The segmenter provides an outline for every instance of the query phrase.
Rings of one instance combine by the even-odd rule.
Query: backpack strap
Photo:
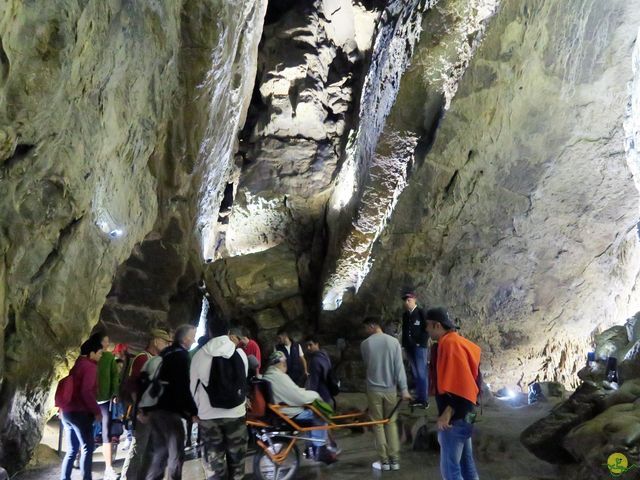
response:
[[[134,364],[139,357],[143,355],[147,356],[147,360],[153,356],[150,353],[145,350],[145,351],[138,353],[133,359],[130,363],[129,368],[129,370],[127,376],[131,376]]]

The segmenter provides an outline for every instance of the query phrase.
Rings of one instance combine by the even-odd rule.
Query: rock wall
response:
[[[446,305],[462,324],[463,332],[481,343],[485,354],[484,368],[492,382],[512,384],[543,378],[573,383],[591,333],[596,327],[627,317],[638,305],[635,283],[638,273],[638,192],[633,174],[636,170],[633,136],[638,132],[628,129],[633,101],[628,86],[634,79],[632,56],[639,23],[638,2],[531,2],[503,1],[439,126],[432,149],[426,153],[416,150],[415,167],[388,226],[373,249],[373,266],[358,294],[340,314],[325,316],[327,325],[370,312],[382,312],[387,320],[399,316],[399,290],[407,284],[416,287],[424,303]],[[421,105],[429,108],[428,96]]]
[[[134,248],[130,258],[119,268],[101,314],[101,321],[116,338],[129,341],[135,347],[142,348],[149,329],[158,326],[167,328],[194,322],[199,318],[201,307],[201,294],[197,286],[204,275],[206,238],[217,223],[220,204],[224,199],[226,185],[232,173],[237,134],[248,109],[254,82],[258,48],[266,7],[266,1],[244,2],[244,9],[236,9],[232,3],[203,3],[195,1],[185,3],[182,17],[180,69],[180,90],[176,93],[166,157],[153,168],[158,179],[159,213],[153,228],[142,243]]]
[[[377,46],[384,52],[375,69],[370,70],[367,78],[371,86],[363,92],[360,104],[360,124],[347,145],[345,158],[327,210],[327,222],[330,230],[328,250],[325,266],[326,276],[322,300],[325,310],[340,308],[344,294],[357,293],[371,266],[371,251],[392,212],[412,170],[416,150],[425,151],[430,147],[442,113],[449,104],[459,81],[481,39],[486,23],[496,8],[496,0],[431,2],[431,7],[423,15],[396,27],[405,31],[386,47],[384,31],[379,34]],[[406,49],[406,37],[415,45],[415,51]],[[406,71],[398,69],[398,65],[406,65]]]
[[[327,203],[344,176],[346,144],[359,142],[362,148],[372,149],[377,137],[357,134],[375,120],[376,130],[381,129],[397,92],[397,85],[417,41],[422,10],[436,2],[392,2],[384,7],[378,2],[354,2],[350,0],[307,0],[300,2],[276,2],[269,6],[259,56],[258,75],[251,107],[240,139],[235,180],[229,186],[225,211],[218,216],[215,258],[222,259],[204,273],[215,297],[233,318],[256,326],[262,324],[266,315],[273,330],[276,323],[298,322],[300,330],[315,329],[321,291],[319,283],[326,253],[326,237],[336,218],[327,217]],[[252,298],[255,289],[230,288],[221,278],[245,275],[247,268],[261,273],[261,285],[272,286],[280,281],[275,272],[280,272],[280,267],[272,268],[274,259],[280,259],[286,249],[287,265],[295,266],[286,273],[297,276],[297,289],[283,298],[278,288],[269,289],[273,294],[258,307]],[[362,173],[369,167],[364,159]],[[266,339],[274,332],[263,332]],[[238,255],[247,258],[234,261]]]
[[[240,57],[219,41],[226,30],[219,31],[221,17],[228,22],[221,25],[233,31],[250,17],[261,27],[265,2],[246,2],[245,17],[223,15],[236,7],[230,4],[212,1],[131,2],[117,1],[4,2],[0,17],[0,256],[0,464],[13,470],[25,464],[38,439],[48,410],[51,384],[74,361],[78,346],[94,326],[110,289],[104,320],[132,335],[158,323],[193,313],[195,300],[183,294],[197,281],[201,255],[193,228],[199,188],[208,170],[201,160],[200,149],[210,118],[210,94],[205,85],[212,55],[218,55],[230,65],[254,56],[261,31],[240,30],[247,48]],[[254,83],[249,69],[246,79],[238,79],[232,67],[229,81],[237,87]],[[238,125],[249,100],[240,96],[233,120]],[[133,255],[124,266],[112,290],[113,276],[133,251]],[[209,134],[207,142],[215,144],[217,139]]]
[[[116,338],[142,346],[148,327],[193,322],[201,306],[196,284],[204,278],[217,304],[230,318],[253,327],[266,345],[283,323],[359,341],[356,326],[364,315],[381,313],[387,321],[400,317],[399,289],[412,284],[427,304],[445,304],[486,352],[484,368],[491,382],[520,384],[538,377],[572,383],[592,331],[638,310],[638,144],[640,117],[638,54],[633,55],[640,18],[640,1],[581,2],[496,0],[395,2],[334,0],[223,2],[204,0],[135,3],[61,0],[44,5],[7,0],[0,15],[0,418],[0,464],[14,468],[24,464],[39,436],[52,381],[73,361],[78,345],[100,318]],[[359,376],[356,348],[343,365],[353,377]]]

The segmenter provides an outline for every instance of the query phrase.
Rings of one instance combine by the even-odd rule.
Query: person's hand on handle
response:
[[[404,390],[401,394],[401,399],[405,401],[409,401],[413,400],[413,398],[410,394],[408,390]]]

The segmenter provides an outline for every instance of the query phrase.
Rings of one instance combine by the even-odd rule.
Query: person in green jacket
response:
[[[112,401],[117,402],[117,396],[120,384],[120,373],[117,362],[117,358],[112,352],[107,350],[110,344],[109,338],[106,332],[98,332],[92,336],[99,338],[103,348],[103,354],[99,361],[97,366],[98,382],[98,392],[96,398],[102,414],[102,445],[105,464],[104,480],[116,480],[117,475],[112,466],[113,460],[113,450],[109,433],[110,429],[111,417],[110,406]]]

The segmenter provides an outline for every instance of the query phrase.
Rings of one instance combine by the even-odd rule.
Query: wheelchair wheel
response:
[[[253,468],[254,478],[258,480],[290,480],[294,478],[300,465],[300,456],[298,448],[294,445],[287,457],[281,464],[275,464],[263,449],[259,447],[254,457]],[[273,446],[268,448],[271,453],[276,454],[286,449],[289,441],[277,438],[273,440]]]

